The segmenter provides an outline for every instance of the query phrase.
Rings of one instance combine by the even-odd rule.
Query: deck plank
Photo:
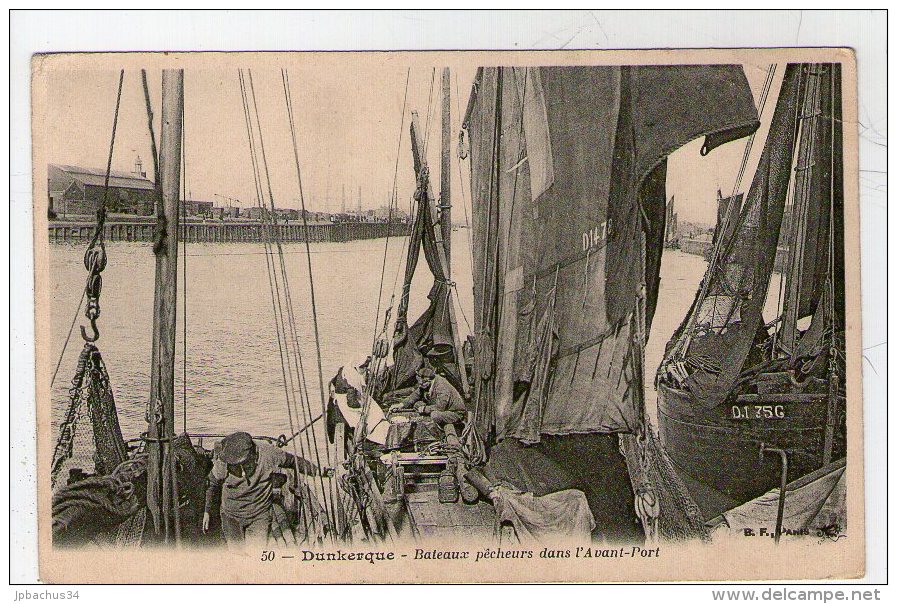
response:
[[[406,500],[411,521],[422,537],[438,537],[456,539],[461,537],[486,538],[492,537],[495,519],[494,509],[491,504],[482,501],[470,505],[460,502],[451,504],[439,503],[437,489],[407,493]]]

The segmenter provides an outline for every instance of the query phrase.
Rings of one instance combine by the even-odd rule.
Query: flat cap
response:
[[[225,437],[219,442],[218,452],[219,458],[225,463],[231,465],[236,465],[245,462],[251,455],[255,448],[255,444],[250,434],[243,432],[236,432]]]

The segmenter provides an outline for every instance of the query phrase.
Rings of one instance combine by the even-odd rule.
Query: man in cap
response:
[[[438,374],[431,367],[422,367],[417,372],[417,388],[406,400],[392,408],[407,409],[414,408],[418,413],[425,416],[429,415],[438,425],[442,426],[460,423],[466,418],[467,410],[463,397],[453,385],[444,377]]]
[[[222,533],[229,547],[240,551],[247,542],[262,548],[267,542],[273,515],[273,476],[281,468],[297,467],[299,472],[311,476],[318,475],[318,467],[303,458],[297,458],[285,450],[263,442],[257,444],[247,432],[237,432],[222,439],[216,448],[213,457],[213,465],[209,474],[202,525],[203,532],[208,531],[212,506],[217,497],[221,496],[221,513]],[[333,470],[328,468],[324,472],[324,476],[333,476]]]

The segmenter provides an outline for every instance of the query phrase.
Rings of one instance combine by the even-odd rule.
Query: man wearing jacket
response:
[[[212,468],[209,474],[202,525],[203,532],[208,531],[213,503],[220,495],[222,533],[230,549],[241,550],[248,544],[261,548],[267,543],[273,515],[273,475],[283,468],[297,467],[299,472],[311,476],[318,475],[318,467],[305,459],[295,457],[283,449],[264,443],[256,443],[247,432],[237,432],[224,438],[215,449]],[[332,476],[332,469],[325,469],[324,476]]]
[[[419,414],[430,417],[440,426],[460,423],[464,421],[467,411],[463,397],[458,391],[447,379],[427,366],[418,370],[417,374],[418,388],[402,403],[394,407],[407,409],[414,408]]]

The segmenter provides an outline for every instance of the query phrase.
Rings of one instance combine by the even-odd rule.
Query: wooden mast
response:
[[[424,152],[425,147],[420,137],[420,127],[418,123],[418,113],[412,110],[411,117],[412,151],[414,158],[415,171],[419,182],[422,177],[426,180],[422,198],[419,203],[428,203],[431,218],[438,215],[435,199],[432,190],[432,184],[428,177],[429,170]],[[463,394],[468,395],[469,387],[465,374],[465,360],[463,348],[458,331],[458,326],[454,302],[454,296],[451,286],[448,286],[448,294],[447,305],[452,332],[456,358],[461,375],[461,382]],[[438,239],[435,246],[439,261],[447,279],[449,275],[444,236],[441,229],[434,232]],[[449,237],[452,229],[449,227]]]
[[[183,105],[183,70],[168,70],[162,72],[161,138],[159,153],[159,177],[161,184],[161,197],[157,215],[158,220],[154,250],[156,258],[151,379],[151,390],[147,413],[148,428],[147,433],[148,466],[147,471],[147,504],[152,517],[156,534],[162,536],[165,541],[179,540],[180,534],[175,466],[171,440],[174,436],[174,389],[179,201],[181,170],[181,148]]]
[[[450,150],[451,128],[450,93],[450,70],[446,66],[442,73],[442,125],[440,187],[440,213],[439,217],[442,235],[442,241],[446,262],[446,278],[451,279],[451,236],[452,232],[451,199],[451,163]]]

